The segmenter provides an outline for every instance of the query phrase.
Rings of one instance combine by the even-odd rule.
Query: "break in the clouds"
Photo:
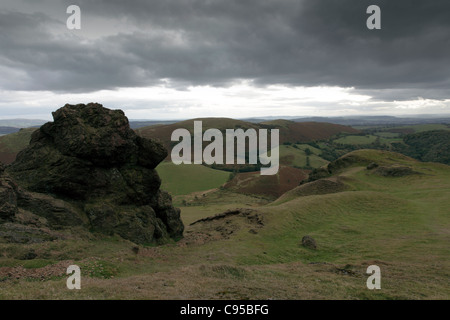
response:
[[[2,116],[12,116],[12,111],[29,113],[30,108],[47,107],[51,110],[63,103],[96,101],[130,110],[132,114],[146,118],[154,116],[180,118],[202,114],[206,116],[224,115],[238,117],[243,113],[271,115],[324,115],[346,113],[450,113],[450,4],[448,0],[423,1],[419,0],[212,0],[56,1],[2,0],[0,11],[0,81]],[[82,30],[66,29],[66,8],[72,4],[80,5],[82,13]],[[366,9],[371,3],[381,7],[381,30],[367,30],[366,25]]]

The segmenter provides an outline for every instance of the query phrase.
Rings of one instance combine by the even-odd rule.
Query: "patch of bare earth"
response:
[[[66,261],[62,261],[55,264],[48,265],[41,268],[24,268],[23,266],[11,267],[0,267],[0,279],[25,279],[23,278],[46,280],[55,277],[61,277],[66,275],[67,268],[74,262],[67,260]]]
[[[258,233],[258,229],[262,228],[264,224],[262,215],[256,210],[247,208],[240,208],[230,210],[208,217],[196,221],[192,223],[186,228],[184,238],[178,242],[178,246],[196,245],[200,245],[210,241],[227,239],[238,231],[244,228],[249,230],[247,231],[251,233]]]

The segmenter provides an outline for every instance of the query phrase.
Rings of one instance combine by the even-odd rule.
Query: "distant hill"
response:
[[[441,123],[444,124],[450,124],[450,115],[417,115],[415,116],[406,117],[398,116],[359,116],[337,117],[294,117],[290,116],[280,117],[281,118],[296,122],[322,122],[352,126],[381,126],[404,125],[429,124]],[[265,120],[261,118],[255,118],[245,119],[246,121],[253,122],[260,122],[272,120],[272,117],[266,117]]]
[[[228,129],[234,129],[241,128],[245,130],[249,128],[259,129],[261,127],[257,124],[251,123],[239,120],[232,119],[228,118],[197,118],[195,119],[191,119],[169,124],[159,124],[141,128],[136,129],[136,132],[142,136],[148,138],[154,138],[158,139],[166,145],[170,145],[171,134],[175,130],[179,128],[184,128],[188,130],[193,134],[194,128],[194,121],[202,121],[202,127],[203,131],[211,128],[215,128],[221,131]]]
[[[20,128],[37,127],[42,125],[47,122],[47,120],[37,119],[0,119],[0,126],[8,127],[12,127],[20,129]]]
[[[174,143],[171,140],[171,135],[173,131],[179,128],[184,128],[188,130],[193,134],[194,121],[202,121],[202,129],[204,131],[210,128],[216,128],[223,132],[227,129],[236,129],[240,128],[244,130],[252,128],[256,130],[263,129],[280,129],[280,144],[291,144],[307,142],[318,140],[327,139],[339,133],[359,133],[359,131],[350,127],[336,124],[312,122],[302,123],[295,122],[288,120],[275,120],[258,123],[255,123],[227,118],[198,118],[165,125],[157,125],[136,129],[136,132],[143,137],[156,139],[160,141],[164,146],[170,150]]]
[[[280,144],[289,143],[301,143],[327,139],[339,133],[359,133],[359,130],[357,130],[348,126],[323,122],[296,122],[288,120],[275,120],[271,121],[260,123],[261,126],[268,126],[275,129],[280,129]]]
[[[176,122],[178,121],[161,121],[143,120],[129,120],[130,127],[133,129],[137,129],[140,128],[154,125],[158,125],[171,124]]]
[[[293,121],[300,122],[309,122],[313,121],[318,122],[325,122],[344,125],[369,125],[392,124],[397,124],[404,123],[405,119],[403,119],[391,116],[362,116],[358,117],[357,115],[353,117],[312,117],[292,119]],[[406,123],[410,123],[409,119]]]

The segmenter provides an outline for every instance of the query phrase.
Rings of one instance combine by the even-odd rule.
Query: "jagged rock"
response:
[[[84,224],[79,212],[68,203],[44,194],[32,193],[22,189],[9,175],[0,170],[0,241],[16,243],[36,243],[53,240],[61,236],[54,236],[58,233],[53,233],[47,228],[51,224],[54,230],[67,226],[76,226]]]
[[[0,220],[7,221],[12,221],[18,210],[15,201],[15,195],[10,188],[6,187],[0,186]]]
[[[3,164],[0,163],[0,221],[13,221],[14,217],[18,213],[17,202],[17,197],[16,193],[17,185],[8,177],[3,174],[4,170]]]
[[[302,245],[307,248],[311,249],[315,249],[317,248],[316,241],[311,237],[307,235],[302,238]]]
[[[87,220],[83,215],[83,213],[70,203],[45,194],[28,192],[21,190],[19,190],[17,202],[18,207],[33,213],[33,214],[44,218],[48,225],[49,225],[56,229],[67,226],[87,225]]]
[[[154,167],[167,157],[167,150],[155,141],[139,137],[129,126],[128,120],[121,110],[109,110],[98,104],[93,103],[86,105],[66,105],[53,113],[54,122],[47,123],[33,133],[29,146],[18,154],[15,162],[5,170],[18,184],[28,190],[4,203],[5,207],[2,217],[9,219],[17,213],[8,211],[9,202],[46,219],[50,227],[59,228],[64,226],[83,225],[90,229],[107,234],[117,234],[136,243],[165,242],[170,238],[177,239],[182,237],[184,227],[180,217],[180,210],[173,207],[170,195],[160,190],[161,181]],[[5,200],[9,189],[0,185],[0,192],[5,192]]]

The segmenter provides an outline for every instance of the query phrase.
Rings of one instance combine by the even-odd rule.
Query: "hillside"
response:
[[[309,171],[294,168],[286,166],[281,166],[277,174],[276,175],[264,176],[260,175],[259,172],[255,172],[237,173],[231,181],[227,182],[224,186],[224,188],[239,193],[250,195],[258,195],[265,196],[271,199],[277,198],[289,190],[296,187],[299,183],[301,181],[307,177]]]
[[[297,168],[304,168],[306,169],[317,168],[327,164],[329,162],[322,158],[322,150],[306,144],[287,144],[285,145],[281,145],[279,150],[280,162],[281,165],[290,166]]]
[[[0,126],[0,136],[2,135],[14,133],[19,131],[19,128],[4,126]]]
[[[272,204],[260,206],[246,205],[240,195],[221,190],[202,196],[202,206],[181,207],[181,216],[186,225],[184,238],[178,242],[160,247],[137,246],[114,236],[89,240],[70,237],[51,242],[18,246],[6,243],[0,244],[0,277],[3,283],[0,298],[31,298],[164,299],[402,299],[448,299],[450,295],[448,286],[449,264],[450,219],[448,215],[450,184],[450,167],[442,164],[425,163],[391,152],[371,150],[358,150],[328,165],[330,175],[325,179],[343,186],[339,189],[333,188],[333,183],[310,182],[302,185],[303,189],[288,197],[283,196]],[[66,289],[65,266],[76,263],[84,269],[82,289],[75,293]],[[381,290],[368,290],[366,286],[368,265],[378,265],[381,270]],[[304,235],[312,237],[318,246],[315,250],[301,244]],[[33,258],[25,258],[32,251]],[[210,200],[214,200],[214,205],[207,205]]]
[[[234,129],[241,128],[245,130],[250,128],[257,129],[259,128],[257,124],[250,123],[244,121],[226,118],[197,118],[195,119],[187,120],[169,124],[161,124],[135,129],[138,134],[144,137],[150,137],[158,140],[167,146],[171,146],[171,135],[173,131],[179,128],[184,128],[188,130],[193,134],[194,130],[194,121],[202,121],[202,125],[203,131],[212,128],[220,129],[222,132],[227,129]]]
[[[335,124],[310,122],[299,123],[287,120],[276,120],[259,123],[253,123],[244,121],[225,118],[199,118],[166,125],[157,125],[136,129],[136,132],[143,137],[159,140],[163,145],[170,149],[174,144],[171,140],[171,135],[173,131],[179,128],[184,128],[189,130],[193,135],[193,125],[194,121],[202,121],[203,131],[212,128],[220,129],[223,133],[226,129],[236,129],[240,128],[244,130],[251,128],[256,130],[261,129],[280,129],[280,144],[291,143],[298,143],[307,142],[329,138],[339,133],[358,133],[359,131],[350,127]]]
[[[5,163],[3,164],[8,164],[12,163],[15,159],[18,152],[22,150],[28,145],[30,141],[31,135],[37,128],[27,128],[25,129],[21,129],[18,132],[2,136],[0,136],[0,162]]]
[[[162,188],[173,196],[181,195],[185,195],[196,192],[202,191],[206,191],[211,189],[218,188],[226,182],[230,175],[230,173],[224,171],[212,169],[202,165],[184,164],[176,165],[169,161],[165,161],[159,165],[156,169],[162,180]]]
[[[280,129],[280,144],[308,142],[327,139],[339,133],[359,133],[359,130],[347,126],[336,124],[321,122],[296,122],[285,120],[277,120],[260,123],[264,125],[271,127]]]
[[[403,143],[395,144],[395,150],[401,152],[419,160],[423,161],[438,162],[446,164],[450,164],[450,130],[434,130],[432,131],[425,131],[406,135],[403,139]]]

